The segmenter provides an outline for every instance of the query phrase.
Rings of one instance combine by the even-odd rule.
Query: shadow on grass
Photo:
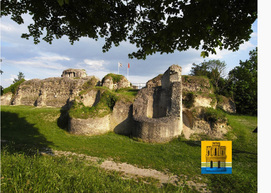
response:
[[[201,141],[182,141],[185,143],[190,146],[195,147],[201,147]]]
[[[60,116],[57,120],[57,123],[58,127],[66,131],[68,131],[69,121],[70,117],[69,116],[69,110],[72,105],[72,102],[69,102],[69,100],[67,100],[65,105],[61,107],[60,111],[61,115]]]
[[[257,152],[250,152],[241,150],[233,149],[232,150],[233,155],[234,154],[238,154],[242,153],[243,154],[247,154],[256,155],[257,157]]]
[[[12,153],[13,152],[23,152],[27,154],[36,154],[37,152],[38,151],[46,149],[47,152],[51,152],[50,151],[49,145],[53,144],[52,142],[48,141],[47,140],[38,130],[34,125],[27,122],[25,118],[23,118],[19,117],[17,113],[3,112],[2,110],[1,115],[1,140],[2,148],[5,148]]]

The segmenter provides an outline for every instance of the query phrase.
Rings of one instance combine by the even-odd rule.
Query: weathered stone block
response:
[[[74,134],[87,135],[98,135],[106,133],[110,131],[110,115],[105,115],[107,116],[101,118],[95,117],[97,118],[82,119],[74,118],[70,118],[69,123],[68,130],[69,128],[70,133]]]
[[[66,69],[68,70],[64,70],[61,76],[62,77],[75,78],[79,78],[86,77],[87,75],[85,70],[83,69]]]
[[[168,141],[177,136],[181,135],[182,130],[180,128],[182,127],[182,123],[180,119],[180,118],[169,117],[153,118],[142,117],[135,119],[136,123],[136,129],[134,129],[132,135],[136,137],[140,138],[144,141],[149,142],[164,142]]]
[[[134,119],[137,123],[136,128],[133,132],[133,135],[140,138],[145,141],[152,142],[162,142],[167,141],[177,136],[181,135],[182,129],[182,90],[181,67],[176,65],[172,65],[162,76],[162,87],[158,87],[144,88],[140,90],[134,102],[133,107],[133,115]]]
[[[131,87],[131,84],[124,76],[115,74],[109,74],[105,76],[102,80],[102,86],[106,87],[112,90],[114,89],[114,90],[123,88],[127,88]]]
[[[11,100],[13,95],[10,91],[9,93],[7,93],[1,96],[1,105],[10,105],[11,104]]]
[[[121,101],[117,101],[113,109],[112,115],[111,116],[110,123],[111,131],[112,129],[115,133],[125,135],[130,135],[134,126],[133,117],[132,119],[133,106],[131,102],[126,102],[119,100]]]

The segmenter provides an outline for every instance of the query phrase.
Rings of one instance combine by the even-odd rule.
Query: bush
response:
[[[189,93],[184,93],[184,96],[182,101],[184,105],[186,108],[190,108],[194,106],[193,105],[195,101],[195,96],[193,92],[187,92]]]
[[[95,106],[89,107],[84,106],[84,104],[75,102],[69,111],[70,116],[76,118],[81,118],[85,119],[93,117],[103,117],[111,113],[115,104],[119,98],[115,93],[109,90],[103,90],[101,96],[100,101]]]
[[[82,87],[84,90],[95,87],[98,81],[96,78],[92,77],[91,79],[84,83]]]
[[[119,82],[125,77],[123,75],[113,74],[114,73],[110,73],[108,74],[103,78],[102,82],[105,82],[103,81],[109,77],[111,77],[113,81],[114,84]]]
[[[226,121],[226,117],[224,113],[220,110],[218,110],[211,108],[205,108],[203,111],[203,116],[205,121],[207,121],[211,123],[224,122]]]
[[[17,90],[21,83],[22,84],[25,80],[26,79],[21,79],[21,80],[13,84],[12,84],[8,87],[3,90],[3,94],[7,94],[5,93],[12,92],[14,94],[15,94]]]

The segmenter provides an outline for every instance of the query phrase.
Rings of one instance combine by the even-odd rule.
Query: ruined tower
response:
[[[66,69],[68,70],[64,70],[61,76],[62,77],[64,77],[77,78],[75,77],[79,78],[86,77],[87,75],[85,70],[81,69]]]
[[[133,132],[133,136],[138,137],[145,141],[152,142],[161,142],[168,141],[174,137],[181,135],[182,129],[182,80],[181,76],[182,68],[177,65],[171,65],[168,69],[163,75],[161,80],[162,86],[141,89],[138,94],[133,105],[133,117],[137,124],[136,128]]]

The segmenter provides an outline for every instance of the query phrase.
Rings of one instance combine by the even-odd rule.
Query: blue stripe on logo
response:
[[[201,167],[201,174],[232,174],[232,167],[221,168],[215,167],[212,168],[208,167]]]

